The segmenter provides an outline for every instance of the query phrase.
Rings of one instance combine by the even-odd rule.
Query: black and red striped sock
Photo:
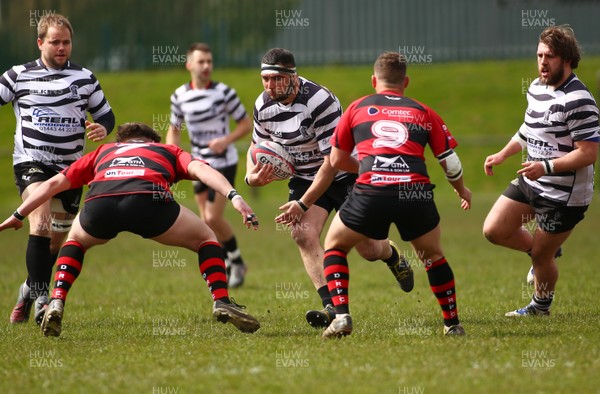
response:
[[[349,269],[347,259],[347,255],[344,251],[336,249],[330,249],[325,251],[324,256],[324,272],[325,278],[328,284],[328,288],[335,308],[336,314],[345,314],[349,313],[349,298],[348,294],[349,280]]]
[[[61,248],[57,260],[54,286],[51,298],[54,299],[60,299],[65,302],[68,293],[72,285],[81,272],[85,251],[81,244],[75,241],[67,241]]]
[[[198,250],[199,268],[201,273],[209,288],[213,300],[220,300],[227,303],[230,303],[227,286],[226,269],[224,259],[224,251],[222,247],[218,242],[209,241],[202,244]]]
[[[442,310],[445,325],[448,326],[459,324],[458,314],[456,302],[456,297],[455,284],[453,272],[445,257],[443,257],[429,265],[426,265],[426,269],[431,289],[435,295]]]

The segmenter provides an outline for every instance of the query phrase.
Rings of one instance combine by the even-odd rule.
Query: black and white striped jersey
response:
[[[238,163],[238,153],[234,145],[230,144],[222,154],[217,154],[208,148],[209,142],[214,139],[226,136],[230,131],[229,124],[230,116],[237,122],[247,116],[246,110],[237,95],[234,89],[221,82],[212,81],[205,89],[194,89],[189,82],[177,88],[171,96],[171,125],[182,131],[184,122],[189,136],[192,148],[192,155],[206,161],[214,168],[223,168]]]
[[[255,144],[267,140],[272,140],[284,146],[286,150],[294,157],[295,171],[295,176],[312,181],[323,162],[323,156],[330,154],[331,148],[330,139],[342,113],[341,104],[335,95],[325,88],[300,76],[299,91],[294,101],[289,106],[273,101],[265,91],[256,100],[254,110],[254,127],[252,140]],[[346,172],[339,172],[336,176],[336,180],[344,176]]]
[[[513,138],[527,149],[527,161],[538,161],[563,157],[575,149],[574,143],[578,141],[600,141],[599,112],[596,102],[589,91],[574,73],[561,86],[555,89],[540,82],[539,78],[533,81],[528,90],[527,97],[528,104],[524,122]],[[527,183],[540,192],[542,197],[571,206],[584,206],[590,204],[593,194],[594,170],[593,164],[573,171],[545,175],[534,181],[524,178]]]
[[[97,119],[111,110],[98,81],[90,70],[69,62],[61,69],[49,69],[39,60],[12,67],[0,77],[0,106],[12,102],[16,121],[16,129],[14,139],[13,164],[36,161],[56,170],[63,169],[83,155],[85,143],[85,131],[86,111],[90,113],[93,119]]]

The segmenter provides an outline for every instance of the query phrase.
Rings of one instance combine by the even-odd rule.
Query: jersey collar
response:
[[[59,71],[61,70],[68,69],[70,66],[70,60],[67,60],[67,61],[63,67],[59,69],[55,69],[47,67],[41,59],[42,58],[38,58],[37,61],[38,66],[39,66],[47,70],[55,70]]]

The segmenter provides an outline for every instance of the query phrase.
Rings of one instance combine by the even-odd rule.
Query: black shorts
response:
[[[394,223],[403,241],[411,241],[433,230],[440,223],[440,217],[433,199],[433,185],[424,185],[423,189],[407,192],[394,191],[385,193],[375,194],[370,193],[356,186],[339,211],[340,218],[347,227],[370,238],[380,240],[387,238],[391,224]]]
[[[86,232],[94,237],[102,239],[112,239],[120,232],[125,231],[137,234],[145,238],[151,238],[163,234],[173,225],[177,218],[181,208],[179,204],[172,200],[168,202],[155,199],[151,193],[101,197],[95,198],[84,203],[79,219],[81,226]]]
[[[213,203],[215,200],[216,191],[203,183],[199,181],[194,181],[193,184],[195,194],[198,194],[208,190],[208,200]],[[237,163],[233,165],[219,169],[215,169],[219,172],[231,183],[231,185],[235,187],[235,179],[237,171]]]
[[[534,210],[536,219],[539,228],[548,233],[556,234],[566,232],[571,230],[584,218],[584,214],[587,210],[589,206],[567,206],[563,203],[550,200],[542,197],[520,177],[512,181],[503,193],[504,196],[515,201],[530,205]]]
[[[323,194],[314,204],[330,212],[334,209],[338,211],[351,191],[357,177],[355,174],[349,174],[348,175],[339,180],[333,182]],[[313,182],[308,180],[293,177],[288,183],[289,191],[289,201],[301,199]]]
[[[13,166],[15,182],[21,196],[25,189],[30,185],[34,183],[46,181],[59,173],[58,171],[38,162],[24,162]],[[77,188],[64,191],[52,197],[60,200],[65,211],[73,215],[77,214],[79,207],[82,194],[84,188]]]

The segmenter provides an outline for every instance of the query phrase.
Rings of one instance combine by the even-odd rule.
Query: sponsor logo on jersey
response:
[[[404,175],[389,175],[373,174],[371,177],[371,184],[391,184],[402,183],[411,181],[411,177]]]
[[[145,169],[126,169],[128,170],[120,169],[116,169],[114,170],[107,170],[105,173],[104,177],[107,178],[125,178],[137,176],[143,176],[145,173]]]
[[[408,110],[394,109],[387,108],[383,108],[382,113],[388,116],[401,118],[405,121],[411,121],[414,119],[414,115],[412,111]]]
[[[409,165],[407,164],[401,156],[389,157],[376,156],[372,168],[373,171],[382,172],[408,172],[410,169]]]
[[[37,167],[31,167],[33,168],[29,168],[27,172],[28,174],[41,173],[43,174],[44,173],[43,170]]]
[[[552,145],[545,141],[540,140],[530,137],[527,138],[528,145],[544,148],[550,148],[553,146]]]
[[[64,131],[68,132],[79,131],[81,124],[80,119],[76,117],[64,117],[50,108],[46,107],[41,107],[33,110],[32,114],[34,119],[32,119],[33,124],[38,127],[43,131],[47,131],[50,129],[57,131]]]
[[[551,144],[545,141],[536,139],[528,136],[527,141],[527,150],[529,154],[537,156],[548,157],[552,156],[558,149],[553,147]]]
[[[51,109],[46,107],[41,107],[33,110],[32,115],[36,117],[59,116],[59,114]]]
[[[139,156],[134,156],[136,157],[120,157],[113,159],[109,167],[145,167],[145,163],[144,162]]]
[[[368,115],[372,116],[377,114],[379,113],[379,109],[378,108],[374,106],[371,106],[367,108]]]
[[[30,89],[29,92],[30,95],[43,96],[54,96],[52,97],[64,95],[65,91],[62,89],[57,90],[43,89]]]

